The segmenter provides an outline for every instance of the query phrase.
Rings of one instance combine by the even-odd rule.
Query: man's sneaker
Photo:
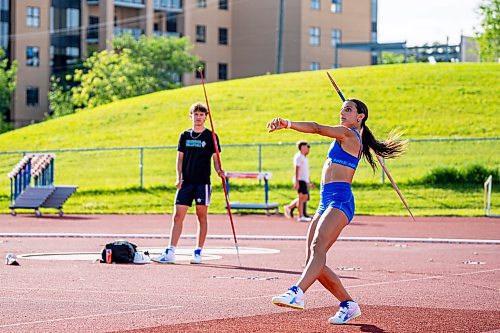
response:
[[[278,306],[284,307],[288,307],[296,309],[304,309],[304,294],[301,288],[297,286],[292,286],[288,291],[279,296],[273,297],[272,299],[272,303]]]
[[[298,218],[298,222],[309,222],[312,220],[310,219],[312,218],[308,217],[303,216],[303,217]]]
[[[173,264],[176,262],[174,250],[170,248],[166,248],[165,250],[160,256],[153,258],[153,261],[160,263]]]
[[[288,218],[292,218],[291,211],[289,207],[290,206],[285,205],[284,207],[283,205],[284,213],[285,217]]]
[[[193,264],[201,264],[202,262],[202,260],[201,249],[196,249],[193,254],[190,260],[190,263]]]
[[[334,324],[346,324],[351,320],[360,316],[361,315],[361,311],[358,304],[353,301],[344,301],[339,304],[340,308],[336,314],[333,317],[329,318],[329,323]]]

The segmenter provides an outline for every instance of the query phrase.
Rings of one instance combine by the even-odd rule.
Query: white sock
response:
[[[169,246],[168,248],[172,250],[173,253],[175,253],[175,246]]]

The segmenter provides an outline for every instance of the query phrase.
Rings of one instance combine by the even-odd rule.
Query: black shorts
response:
[[[191,207],[192,205],[192,201],[195,200],[196,205],[202,205],[209,206],[212,189],[210,184],[183,184],[181,188],[177,190],[175,201],[175,205],[183,205]]]
[[[309,191],[307,183],[305,181],[299,180],[299,187],[297,191],[299,193],[309,195]]]

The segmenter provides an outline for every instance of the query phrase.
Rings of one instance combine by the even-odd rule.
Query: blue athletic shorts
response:
[[[329,208],[336,208],[344,212],[347,217],[349,222],[353,219],[355,210],[355,204],[354,197],[351,190],[351,184],[344,182],[333,182],[326,184],[322,185],[320,191],[320,203],[317,210],[317,214],[321,215]]]
[[[175,201],[175,205],[183,205],[191,207],[194,199],[195,201],[196,205],[202,205],[209,206],[212,189],[210,184],[183,184],[181,188],[177,190]]]

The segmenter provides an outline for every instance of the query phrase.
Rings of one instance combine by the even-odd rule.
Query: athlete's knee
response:
[[[327,247],[328,249],[328,244],[327,239],[319,235],[316,235],[316,236],[311,243],[310,248],[311,252],[315,255],[326,255]]]
[[[173,218],[173,223],[177,225],[182,224],[184,219],[184,218],[183,214],[177,213],[176,213]]]

